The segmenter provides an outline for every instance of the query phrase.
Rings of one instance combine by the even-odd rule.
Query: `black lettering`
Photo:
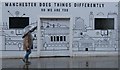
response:
[[[32,8],[33,7],[33,3],[31,3]]]
[[[43,7],[47,6],[45,5],[47,4],[43,3]]]
[[[69,7],[71,7],[71,3],[69,3]]]
[[[57,7],[59,7],[59,3],[57,3]]]
[[[46,9],[41,9],[42,12],[46,11],[44,10]]]
[[[68,7],[68,3],[66,3],[66,7]]]
[[[86,4],[85,2],[85,6],[86,8]]]
[[[49,12],[52,12],[52,9],[48,9]]]
[[[5,3],[5,6],[8,6],[8,3]]]
[[[18,6],[18,3],[16,3],[16,6]]]
[[[22,6],[20,2],[19,5],[20,6]]]
[[[46,2],[45,5],[46,8],[48,6]]]
[[[97,6],[98,8],[98,4],[97,2]]]
[[[45,3],[45,6],[48,7],[48,3]]]
[[[102,7],[104,7],[104,4],[102,4]]]
[[[82,8],[84,5],[84,3],[82,3]]]
[[[36,3],[34,3],[34,6],[36,6]]]
[[[101,4],[99,4],[99,7],[101,7]]]
[[[68,12],[68,9],[62,9],[63,12]]]
[[[74,3],[74,7],[76,7],[76,3]]]
[[[11,3],[13,4],[14,7],[15,5],[15,3]]]
[[[82,3],[80,3],[79,5],[81,8]]]
[[[61,6],[64,7],[65,5],[63,2]]]
[[[90,6],[92,7],[92,2]]]
[[[27,6],[27,3],[25,3],[25,6]]]
[[[55,8],[56,7],[56,3],[54,3]]]
[[[30,6],[30,3],[28,3],[28,6]]]
[[[24,7],[24,3],[22,3],[23,8]]]
[[[88,2],[87,7],[89,7],[89,3]]]
[[[42,5],[40,2],[39,4],[40,8]]]
[[[51,7],[51,3],[49,3],[49,7]]]
[[[10,6],[12,6],[11,2],[9,5]]]
[[[93,7],[96,7],[96,4],[93,4]]]

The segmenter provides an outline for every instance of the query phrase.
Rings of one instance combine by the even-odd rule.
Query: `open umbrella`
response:
[[[34,30],[38,28],[37,27],[34,23],[34,25],[32,24],[27,26],[24,28],[24,34],[22,38],[24,38],[30,31],[30,33],[34,31]]]

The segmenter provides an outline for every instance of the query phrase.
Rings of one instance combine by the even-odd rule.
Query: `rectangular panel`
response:
[[[114,18],[95,18],[95,30],[105,30],[114,29]]]
[[[29,26],[29,17],[9,17],[9,28],[11,29],[15,29],[18,28],[16,29],[21,28],[25,28],[28,24]]]

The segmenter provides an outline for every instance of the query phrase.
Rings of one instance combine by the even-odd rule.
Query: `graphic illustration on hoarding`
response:
[[[111,3],[113,2],[97,2],[86,3],[76,2],[78,3],[71,2],[67,3],[50,2],[46,3],[42,2],[3,2],[2,5],[2,26],[1,24],[2,30],[1,29],[2,35],[1,35],[3,43],[1,51],[23,51],[23,41],[22,37],[24,32],[24,28],[29,25],[37,25],[39,29],[35,30],[34,34],[33,32],[32,34],[35,40],[34,41],[34,45],[33,50],[37,52],[39,50],[41,53],[41,55],[53,54],[58,52],[61,54],[68,53],[69,56],[73,55],[73,56],[80,52],[88,52],[95,51],[93,52],[102,51],[112,51],[116,52],[118,49],[118,22],[117,24],[118,9],[117,2]],[[64,52],[62,53],[60,53],[60,52]]]

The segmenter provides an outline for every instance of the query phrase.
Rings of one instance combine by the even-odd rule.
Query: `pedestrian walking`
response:
[[[23,38],[23,48],[26,52],[26,53],[23,59],[22,58],[23,62],[27,63],[25,64],[30,64],[30,61],[28,61],[29,57],[29,56],[31,53],[31,49],[33,49],[33,40],[32,33],[36,28],[37,30],[37,26],[33,28],[30,30],[30,26],[25,27],[27,28],[27,30],[24,34],[22,38]]]

